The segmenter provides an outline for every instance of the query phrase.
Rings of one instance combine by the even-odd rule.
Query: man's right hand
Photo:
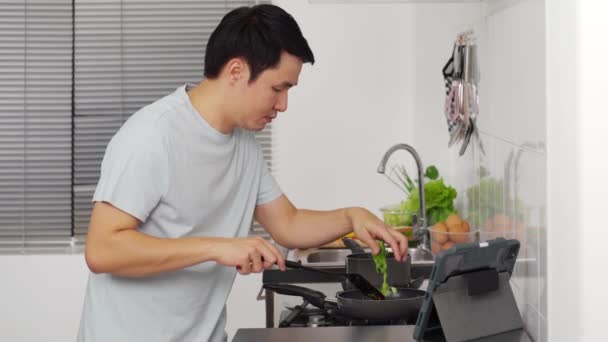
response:
[[[213,245],[213,260],[222,265],[236,267],[237,271],[242,275],[261,272],[265,269],[269,268],[276,263],[281,270],[285,271],[285,261],[283,256],[277,248],[277,247],[260,237],[249,237],[247,238],[218,238]]]

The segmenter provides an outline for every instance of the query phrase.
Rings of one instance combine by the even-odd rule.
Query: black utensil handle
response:
[[[385,296],[362,276],[358,274],[348,274],[348,278],[350,282],[364,294],[370,298],[376,300],[384,300]]]
[[[285,263],[286,267],[293,268],[302,268],[304,267],[301,263],[289,260],[285,260]]]
[[[285,265],[290,268],[301,269],[310,271],[320,273],[336,276],[340,276],[345,277],[346,275],[342,273],[332,272],[331,272],[324,270],[314,268],[305,266],[298,262],[291,261],[289,260],[285,260]]]
[[[309,301],[313,305],[319,308],[323,309],[326,296],[322,292],[314,290],[299,286],[287,284],[264,284],[263,287],[274,292],[281,294],[293,296],[299,296]]]
[[[365,253],[364,249],[356,242],[352,239],[345,237],[343,238],[342,239],[343,243],[354,253],[358,254],[361,253]]]

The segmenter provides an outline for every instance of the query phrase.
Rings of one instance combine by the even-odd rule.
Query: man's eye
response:
[[[281,90],[281,89],[273,87],[272,88],[274,92],[280,92]]]

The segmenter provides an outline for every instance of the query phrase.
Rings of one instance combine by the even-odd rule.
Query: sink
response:
[[[319,267],[340,267],[345,265],[346,257],[353,253],[348,249],[311,249],[307,250],[296,250],[287,258],[291,260],[299,261],[304,265]],[[415,248],[410,248],[409,253],[412,258],[412,264],[433,264],[433,259],[431,254],[425,251]],[[365,249],[366,253],[370,251],[369,249]]]

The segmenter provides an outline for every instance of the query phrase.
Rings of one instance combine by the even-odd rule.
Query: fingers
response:
[[[253,250],[250,254],[251,266],[252,264],[251,270],[252,272],[257,273],[261,272],[264,270],[262,258],[261,253],[257,250]]]
[[[251,273],[251,261],[249,257],[247,256],[240,261],[236,268],[239,274],[243,275],[247,275]]]
[[[374,237],[373,238],[367,230],[363,229],[357,231],[357,238],[366,244],[371,248],[372,252],[373,255],[377,255],[380,251],[380,248],[377,242]]]
[[[272,267],[276,263],[280,269],[284,271],[286,269],[284,257],[277,247],[262,238],[257,237],[255,238],[247,238],[245,247],[243,251],[246,253],[246,257],[237,264],[237,271],[242,275],[246,275],[252,273],[257,273],[261,272],[265,269]]]
[[[385,243],[389,245],[390,246],[397,261],[401,261],[402,259],[402,252],[400,248],[399,244],[397,240],[391,233],[389,230],[390,228],[387,229],[383,224],[382,227],[378,230],[380,230],[380,238],[385,241]]]
[[[402,261],[406,260],[406,259],[408,255],[408,239],[401,233],[397,231],[390,227],[388,227],[389,232],[394,236],[399,246],[399,249],[401,253],[402,257]]]
[[[264,269],[270,268],[271,266],[277,262],[277,258],[275,254],[273,253],[272,249],[264,245],[261,245],[259,249],[260,251],[263,262],[263,265]]]
[[[269,248],[273,254],[276,258],[276,259],[273,264],[276,263],[283,272],[286,268],[285,263],[285,258],[283,255],[275,245],[265,240],[264,241],[265,243]]]
[[[263,244],[259,245],[259,250],[262,256],[263,260],[263,265],[265,269],[270,267],[276,263],[281,270],[285,270],[285,263],[284,256],[280,252],[276,246],[267,241],[263,240]]]

